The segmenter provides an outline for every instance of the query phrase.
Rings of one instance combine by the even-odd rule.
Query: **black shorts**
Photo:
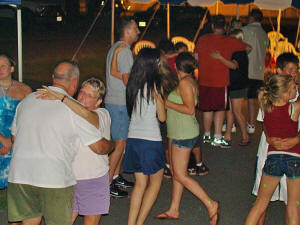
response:
[[[248,85],[248,89],[247,98],[250,99],[257,99],[258,95],[258,93],[259,89],[263,86],[263,82],[262,80],[250,79],[249,78]]]

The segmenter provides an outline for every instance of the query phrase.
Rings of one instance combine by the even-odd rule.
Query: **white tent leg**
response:
[[[111,7],[112,11],[111,18],[111,45],[115,44],[114,43],[114,31],[115,15],[115,0],[111,0],[111,5],[112,3]]]
[[[170,5],[168,2],[167,7],[167,39],[170,39]]]
[[[23,80],[23,72],[22,49],[22,25],[21,14],[21,10],[20,6],[17,6],[17,27],[18,45],[18,78],[21,83]]]

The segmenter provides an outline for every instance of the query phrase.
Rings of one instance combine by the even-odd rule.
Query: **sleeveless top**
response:
[[[269,113],[265,112],[264,119],[264,123],[268,136],[273,137],[285,138],[289,138],[294,137],[298,135],[298,121],[294,121],[290,118],[289,111],[289,107],[290,103],[288,103],[282,106],[274,106],[271,113]],[[279,151],[274,148],[274,147],[269,145],[268,149],[268,153],[272,151],[272,154],[278,153],[276,154],[290,154],[295,155],[295,154],[300,156],[300,144],[297,144],[292,148],[284,150]],[[290,107],[293,107],[292,103]]]
[[[135,109],[133,109],[130,122],[128,134],[128,138],[134,138],[147,140],[154,141],[161,141],[162,139],[161,133],[160,131],[159,122],[157,118],[156,104],[154,99],[150,99],[148,103],[146,98],[147,94],[147,83],[144,88],[144,91],[143,96],[146,96],[145,97],[141,99],[140,92],[141,94],[141,90],[139,90],[136,100],[136,105]]]
[[[181,113],[169,108],[167,110],[167,136],[170,138],[180,140],[191,139],[197,137],[199,134],[199,125],[197,120],[195,116],[195,114],[191,115]],[[174,103],[181,104],[183,104],[182,98],[181,98],[180,94],[177,93],[173,91],[174,92],[169,93],[168,100]],[[195,105],[198,103],[197,99],[195,96]]]
[[[6,137],[11,137],[11,128],[13,121],[16,109],[20,101],[7,96],[7,91],[8,93],[9,88],[4,92],[2,87],[0,85],[0,92],[3,92],[3,96],[0,95],[0,134],[1,134]],[[9,166],[12,154],[11,150],[8,154],[4,155],[0,155],[0,189],[7,187],[8,183],[7,178],[8,180],[8,174]],[[0,147],[2,147],[2,145],[0,142]]]

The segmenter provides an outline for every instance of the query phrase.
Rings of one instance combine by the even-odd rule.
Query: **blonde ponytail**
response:
[[[286,93],[290,91],[290,85],[293,80],[293,77],[289,75],[272,75],[268,81],[266,81],[264,87],[261,88],[258,94],[258,98],[259,104],[262,110],[270,113],[272,111],[272,107],[274,103],[280,99],[284,93]]]

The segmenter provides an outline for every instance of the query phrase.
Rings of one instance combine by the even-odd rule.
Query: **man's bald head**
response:
[[[64,60],[60,62],[55,66],[55,67],[53,75],[53,85],[63,87],[68,94],[72,96],[76,93],[79,81],[79,74],[80,74],[78,66],[75,62],[68,60]]]
[[[53,79],[64,80],[70,81],[72,78],[79,78],[79,74],[80,74],[78,66],[75,62],[68,60],[64,60],[60,62],[55,66],[53,75]]]

